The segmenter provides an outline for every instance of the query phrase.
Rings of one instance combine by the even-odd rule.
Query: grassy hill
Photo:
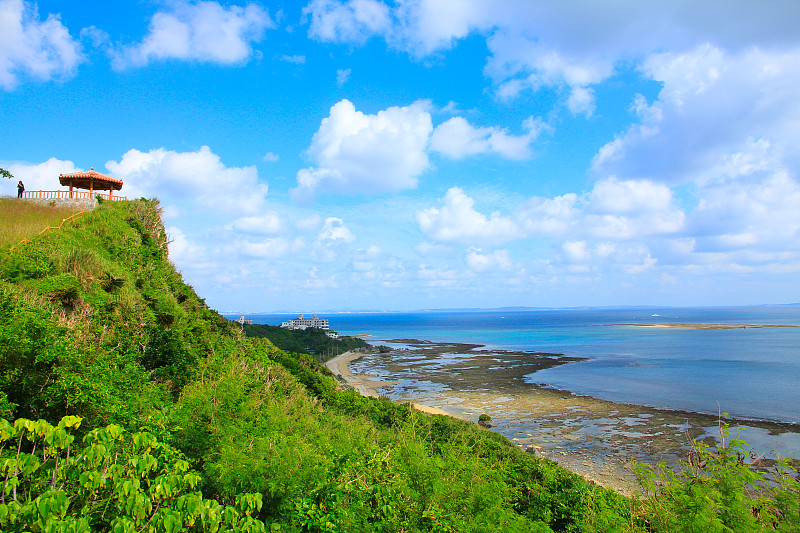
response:
[[[633,502],[597,486],[555,464],[523,452],[501,436],[465,421],[417,412],[409,406],[366,397],[341,389],[329,371],[308,355],[282,351],[265,339],[245,337],[241,329],[210,309],[168,261],[167,239],[156,201],[106,203],[59,230],[47,232],[12,250],[7,243],[0,250],[0,418],[0,531],[438,531],[671,531],[669,524],[661,528],[653,502]]]
[[[35,205],[27,202],[11,198],[0,198],[0,246],[16,244],[24,239],[32,239],[48,226],[56,227],[61,225],[62,221],[80,212],[78,209],[62,208]]]

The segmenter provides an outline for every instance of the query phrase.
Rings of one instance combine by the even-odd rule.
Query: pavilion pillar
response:
[[[69,197],[71,200],[73,197],[73,182],[70,182]]]
[[[93,198],[93,180],[94,179],[90,178],[90,198]]]

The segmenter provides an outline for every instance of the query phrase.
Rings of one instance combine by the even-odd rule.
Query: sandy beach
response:
[[[497,357],[483,359],[473,345],[448,345],[403,339],[406,344],[417,343],[415,349],[394,351],[386,354],[345,353],[327,362],[325,366],[362,395],[377,397],[383,394],[396,401],[407,401],[425,412],[452,416],[475,422],[484,412],[492,417],[493,428],[530,453],[550,459],[599,484],[629,495],[637,492],[638,486],[633,467],[634,462],[653,464],[662,461],[676,468],[691,449],[693,439],[711,441],[719,435],[719,417],[616,403],[537,386],[521,381],[533,369],[564,363],[552,354],[503,353],[504,371],[501,378],[489,381],[496,373],[486,372],[498,364]],[[365,362],[391,376],[425,375],[425,382],[444,386],[437,387],[408,385],[410,380],[390,381],[351,369],[364,357]],[[747,422],[751,436],[753,431],[797,437],[798,427],[785,424]],[[469,352],[470,358],[453,362],[453,352]],[[735,420],[728,420],[732,427],[738,426]]]
[[[393,382],[389,382],[373,379],[376,377],[365,374],[354,374],[350,368],[350,363],[364,356],[364,353],[354,352],[350,351],[341,354],[326,362],[325,365],[334,375],[341,378],[344,382],[362,395],[378,398],[380,396],[378,389],[385,386],[394,384]],[[421,411],[432,414],[450,415],[441,409],[422,404],[411,403],[413,407]]]

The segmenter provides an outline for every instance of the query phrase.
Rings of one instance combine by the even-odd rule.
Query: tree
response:
[[[1,176],[8,179],[13,179],[13,175],[8,171],[2,168],[0,168],[0,176]]]

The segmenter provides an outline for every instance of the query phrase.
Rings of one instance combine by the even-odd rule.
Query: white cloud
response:
[[[388,7],[382,2],[374,0],[351,0],[344,2],[332,0],[313,0],[302,10],[305,17],[310,16],[309,36],[323,41],[336,42],[347,42],[362,43],[372,36],[386,32],[392,26]]]
[[[270,235],[279,233],[283,230],[284,224],[277,212],[272,211],[259,216],[243,217],[236,219],[230,226],[231,229],[243,233],[258,235]]]
[[[496,127],[475,127],[462,117],[454,117],[436,127],[431,138],[430,148],[454,159],[459,159],[480,154],[495,153],[509,159],[520,160],[529,158],[531,154],[530,145],[546,127],[541,120],[530,118],[525,121],[523,125],[528,132],[519,136],[510,135],[503,129]]]
[[[646,180],[620,180],[611,176],[611,178],[597,182],[591,192],[588,209],[592,213],[612,214],[649,212],[666,210],[670,208],[672,203],[672,193],[669,187]]]
[[[662,193],[642,191],[639,196],[648,196],[664,205],[668,199],[666,185],[690,184],[696,205],[684,215],[683,234],[691,239],[691,249],[657,250],[675,264],[691,265],[704,271],[722,268],[743,270],[795,268],[800,248],[800,215],[799,204],[800,149],[796,142],[796,125],[800,123],[800,94],[795,90],[800,82],[800,47],[787,51],[751,47],[731,52],[709,43],[686,51],[656,54],[644,62],[642,69],[647,76],[662,83],[663,87],[655,101],[648,103],[640,96],[633,102],[640,121],[601,149],[594,158],[593,168],[596,173],[648,179],[649,188],[662,187]],[[628,217],[602,221],[607,233],[638,234],[643,225],[665,235],[677,230],[676,218],[668,216],[670,210],[662,209],[661,215],[644,220]]]
[[[158,11],[151,19],[148,32],[141,43],[122,47],[113,53],[112,65],[117,69],[144,66],[151,62],[171,59],[190,60],[223,64],[239,64],[247,61],[253,52],[251,43],[260,41],[266,29],[274,28],[275,24],[270,18],[268,12],[257,4],[248,4],[243,7],[234,5],[225,7],[214,1],[202,1],[194,2],[179,0],[168,4],[170,10]]]
[[[68,30],[61,22],[58,15],[50,14],[44,22],[40,20],[36,4],[19,0],[0,0],[0,87],[6,90],[13,90],[19,82],[18,75],[27,75],[39,80],[49,80],[55,78],[65,78],[73,75],[79,64],[84,61],[80,43],[72,38]]]
[[[263,156],[262,160],[265,162],[273,163],[279,161],[279,155],[272,152],[268,152]]]
[[[423,257],[430,256],[442,256],[451,253],[451,248],[445,245],[439,244],[435,244],[427,242],[421,242],[416,245],[414,249],[419,255]]]
[[[483,272],[490,269],[508,270],[512,265],[510,256],[507,250],[496,250],[492,252],[487,252],[481,249],[473,247],[467,250],[466,261],[469,268],[477,272]]]
[[[122,193],[130,197],[157,197],[166,205],[174,204],[187,211],[196,212],[200,209],[209,214],[222,213],[254,215],[263,207],[268,185],[259,183],[256,167],[226,167],[207,145],[194,152],[175,152],[160,148],[144,152],[133,149],[124,154],[119,162],[109,161],[105,165],[113,176],[125,180]]]
[[[350,101],[342,100],[331,108],[329,117],[322,120],[319,130],[315,134],[308,152],[317,166],[301,170],[297,175],[298,186],[291,192],[295,200],[302,201],[313,197],[318,191],[341,194],[371,194],[397,191],[415,187],[417,183],[417,176],[427,169],[429,164],[426,148],[432,128],[428,102],[420,101],[405,107],[391,107],[374,115],[368,115],[356,110]]]
[[[568,109],[575,115],[582,114],[586,115],[588,117],[592,116],[596,108],[595,101],[595,94],[593,89],[584,87],[573,87],[567,102]]]
[[[303,244],[302,240],[295,240],[294,242],[282,237],[275,237],[256,241],[246,241],[235,243],[232,247],[235,251],[244,256],[257,259],[272,259],[284,256],[291,252],[296,252],[303,248]]]
[[[589,259],[590,255],[589,251],[587,249],[587,241],[569,241],[562,244],[562,249],[567,259],[571,262],[585,262]]]
[[[783,172],[777,172],[763,178],[759,183],[731,183],[717,184],[703,189],[703,197],[688,219],[696,239],[695,251],[700,252],[736,252],[744,250],[760,254],[779,254],[774,257],[782,262],[780,254],[787,252],[795,259],[800,258],[800,191],[800,183]],[[740,256],[736,259],[745,261],[754,260],[756,256]]]
[[[67,190],[59,184],[59,174],[87,170],[77,168],[72,161],[62,161],[53,157],[42,163],[33,164],[14,162],[3,162],[0,166],[13,174],[14,180],[0,180],[0,183],[9,188],[10,195],[12,187],[16,197],[16,181],[22,181],[27,191],[40,190]]]
[[[526,235],[537,237],[550,236],[562,236],[567,235],[580,215],[580,211],[577,205],[578,197],[574,192],[553,198],[533,197],[522,204],[515,212],[515,217]]]
[[[281,61],[297,64],[305,64],[307,58],[303,55],[287,55],[285,54],[280,57]]]
[[[351,69],[337,69],[337,75],[336,79],[337,85],[341,87],[347,82],[349,78],[351,73]]]
[[[345,226],[343,220],[337,217],[328,217],[325,222],[317,237],[317,243],[325,244],[325,245],[342,242],[347,243],[353,242],[355,238],[351,231]]]
[[[309,216],[303,217],[299,219],[295,222],[295,228],[300,231],[309,232],[313,232],[318,230],[322,226],[323,222],[321,216],[315,213]]]
[[[657,259],[653,258],[648,248],[644,245],[633,243],[625,245],[617,245],[607,242],[592,242],[585,240],[571,240],[562,243],[561,250],[565,268],[571,273],[587,273],[591,271],[599,272],[603,270],[622,271],[628,274],[640,274],[653,268],[657,264]]]
[[[590,194],[581,223],[587,234],[609,239],[628,239],[660,234],[671,235],[677,234],[685,228],[685,213],[673,205],[672,191],[667,186],[646,180],[619,180],[613,177],[597,182]]]
[[[488,40],[493,55],[487,66],[487,71],[497,84],[499,93],[503,96],[514,97],[527,88],[537,92],[540,88],[565,86],[569,93],[567,104],[572,113],[591,115],[595,107],[594,92],[587,87],[604,81],[614,73],[614,58],[600,56],[594,53],[574,54],[553,48],[550,41],[531,39],[515,33],[497,33]]]
[[[170,260],[177,264],[184,266],[190,266],[194,269],[204,269],[213,268],[214,264],[209,261],[208,257],[208,253],[205,247],[188,238],[180,228],[173,226],[166,228],[170,242],[168,246],[169,252]]]
[[[424,57],[453,47],[457,41],[475,33],[485,35],[490,53],[486,68],[500,96],[513,97],[525,90],[537,91],[548,87],[564,90],[566,107],[574,114],[592,115],[596,105],[592,87],[612,77],[621,66],[627,66],[662,50],[685,51],[707,43],[737,53],[754,46],[770,49],[800,44],[800,37],[793,22],[800,17],[800,4],[792,1],[742,2],[735,3],[674,1],[655,4],[638,2],[599,3],[590,1],[534,2],[527,0],[406,0],[391,7],[375,0],[351,1],[320,0],[311,2],[303,11],[312,18],[309,34],[323,40],[359,44],[374,35],[382,36],[390,46],[404,50],[417,57]]]
[[[337,257],[337,251],[345,245],[355,241],[355,237],[347,227],[342,219],[337,217],[328,217],[325,221],[323,226],[319,232],[313,246],[312,253],[313,258],[328,262],[334,261]]]
[[[790,52],[774,53],[752,48],[737,54],[731,54],[711,45],[703,45],[685,53],[665,53],[652,56],[643,64],[643,73],[664,85],[657,99],[650,105],[639,96],[634,104],[641,121],[600,150],[593,161],[593,170],[600,174],[613,174],[624,177],[648,178],[669,183],[683,183],[696,180],[718,179],[723,163],[730,167],[729,154],[751,152],[754,136],[768,144],[771,157],[781,159],[796,172],[800,158],[800,148],[795,141],[795,125],[800,123],[800,96],[795,89],[800,83],[800,48]]]
[[[520,231],[517,225],[510,219],[494,212],[489,218],[474,209],[474,200],[468,196],[459,188],[453,187],[447,191],[441,208],[432,207],[424,210],[417,211],[415,216],[420,228],[427,237],[436,241],[455,242],[469,245],[484,244],[496,244],[519,238]]]

